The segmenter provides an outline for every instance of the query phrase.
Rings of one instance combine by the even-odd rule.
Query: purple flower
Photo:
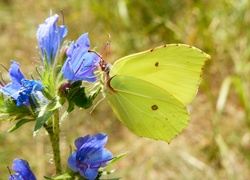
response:
[[[72,42],[66,53],[67,53],[67,58],[65,63],[62,69],[62,71],[64,74],[64,78],[69,80],[70,81],[74,81],[83,80],[87,81],[92,82],[96,81],[96,77],[94,73],[94,72],[97,68],[99,65],[99,61],[100,59],[98,55],[92,52],[89,52],[90,42],[88,38],[88,33],[84,33],[86,34],[81,35],[76,42],[76,43]]]
[[[59,18],[60,17],[56,14],[46,19],[44,24],[40,24],[36,35],[37,37],[41,52],[42,53],[43,63],[43,65],[46,60],[49,65],[53,63],[55,57],[59,47],[61,45],[62,41],[62,39],[66,36],[67,32],[67,28],[64,25],[58,26],[56,24]],[[45,56],[46,54],[46,58]]]
[[[9,180],[36,180],[36,178],[30,168],[28,162],[22,159],[21,159],[18,158],[13,161],[12,168],[17,174],[12,174],[10,175]]]
[[[99,134],[95,134],[91,137],[90,135],[84,136],[86,137],[81,137],[75,140],[75,145],[77,149],[76,151],[72,153],[68,159],[68,167],[75,172],[79,172],[82,177],[92,180],[96,178],[98,174],[98,169],[107,165],[109,161],[113,159],[111,152],[105,148],[102,147],[106,144],[108,138],[106,134],[102,133],[97,133]]]
[[[26,79],[20,70],[20,64],[14,61],[11,61],[11,65],[10,67],[9,74],[11,81],[11,82],[6,85],[5,86],[2,82],[1,85],[3,86],[0,90],[4,95],[11,96],[15,101],[16,99],[16,104],[17,106],[21,106],[22,104],[27,105],[29,105],[29,98],[30,94],[35,92],[38,91],[43,91],[43,84],[39,82],[34,80],[30,80]]]

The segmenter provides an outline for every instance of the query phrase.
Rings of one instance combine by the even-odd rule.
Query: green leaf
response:
[[[69,106],[68,104],[67,113],[68,113],[72,112],[74,109],[74,103],[72,102],[68,102]]]
[[[123,153],[115,157],[110,161],[106,167],[109,167],[110,166],[121,159],[121,158],[126,157],[124,156],[128,153],[124,152],[126,153]]]
[[[34,130],[35,132],[39,130],[45,123],[50,117],[53,113],[52,111],[47,111],[46,109],[45,114],[44,112],[42,116],[41,114],[41,116],[37,118],[37,122],[36,122]]]
[[[35,120],[36,118],[36,114],[31,111],[28,107],[24,105],[20,106],[16,106],[15,101],[13,100],[9,97],[6,99],[3,98],[3,95],[0,99],[0,120],[5,121],[12,122],[10,121],[26,119]]]
[[[55,98],[55,100],[50,102],[50,103],[46,105],[41,108],[38,116],[37,121],[35,125],[34,131],[36,132],[37,131],[42,127],[51,116],[55,110],[56,110],[61,107],[61,105],[57,99],[59,98]]]
[[[34,121],[34,119],[23,119],[19,121],[13,126],[8,130],[8,132],[12,132],[16,130],[20,127],[26,123],[31,122],[29,121]]]
[[[66,98],[69,104],[68,110],[66,111],[70,112],[74,109],[74,105],[78,106],[78,107],[86,109],[92,106],[92,103],[93,101],[96,97],[99,91],[93,94],[88,96],[86,93],[86,88],[82,86],[82,81],[76,81],[71,83],[65,84],[61,87],[62,89],[61,96]]]

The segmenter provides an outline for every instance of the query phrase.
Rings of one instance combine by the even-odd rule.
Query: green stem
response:
[[[53,113],[53,123],[52,127],[47,125],[44,126],[47,131],[49,134],[50,139],[52,146],[53,154],[53,158],[55,165],[56,171],[56,175],[61,175],[62,173],[61,164],[60,149],[59,136],[60,132],[59,121],[59,112],[58,110]]]

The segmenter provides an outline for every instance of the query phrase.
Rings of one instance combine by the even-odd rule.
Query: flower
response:
[[[111,152],[105,148],[102,147],[106,144],[106,143],[108,139],[107,135],[103,133],[97,133],[92,136],[88,135],[84,137],[77,138],[75,141],[75,145],[77,149],[76,151],[72,153],[68,159],[68,167],[75,172],[80,172],[80,175],[88,179],[94,179],[97,177],[98,173],[98,169],[107,165],[109,161],[113,159]]]
[[[67,28],[63,25],[57,26],[56,24],[59,18],[60,17],[56,14],[46,19],[44,24],[40,24],[36,34],[40,48],[42,54],[43,64],[44,64],[45,59],[49,65],[52,64],[58,50],[58,49],[62,42],[62,39],[66,36],[67,32]],[[45,56],[46,54],[46,58]]]
[[[21,159],[18,158],[13,161],[12,168],[17,174],[12,174],[10,175],[9,180],[36,180],[36,178],[30,168],[28,162],[22,159]]]
[[[94,73],[94,71],[98,68],[99,64],[99,60],[100,60],[98,55],[92,52],[89,52],[90,42],[88,38],[88,33],[84,33],[86,34],[81,35],[76,42],[76,43],[72,42],[66,53],[67,53],[67,58],[65,63],[62,69],[62,71],[64,74],[64,78],[69,80],[70,81],[74,81],[83,80],[87,81],[92,82],[96,81],[96,77]]]
[[[16,99],[16,104],[17,106],[21,106],[22,104],[27,105],[29,105],[29,97],[31,93],[38,91],[42,91],[43,89],[43,84],[37,81],[33,80],[29,80],[25,78],[20,69],[20,64],[14,61],[11,61],[11,67],[10,65],[9,75],[12,82],[9,83],[1,88],[0,87],[0,92],[1,92],[5,95],[11,96],[15,101]]]

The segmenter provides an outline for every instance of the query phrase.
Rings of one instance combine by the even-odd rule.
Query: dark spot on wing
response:
[[[159,66],[159,62],[156,62],[155,65],[157,68]]]
[[[158,107],[157,105],[153,105],[152,104],[151,109],[155,111],[156,109],[157,111]]]

